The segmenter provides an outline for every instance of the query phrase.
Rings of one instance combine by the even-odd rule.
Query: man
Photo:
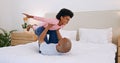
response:
[[[63,38],[60,36],[58,35],[60,35],[58,31],[57,34],[59,37],[57,38],[59,39],[58,44],[54,44],[54,43],[47,44],[44,40],[45,36],[46,36],[47,32],[49,29],[50,28],[54,25],[50,24],[47,24],[49,25],[44,29],[44,33],[43,31],[39,37],[39,42],[40,48],[39,49],[41,52],[41,54],[48,55],[59,55],[60,54],[69,52],[71,49],[71,41],[69,39],[65,38]]]

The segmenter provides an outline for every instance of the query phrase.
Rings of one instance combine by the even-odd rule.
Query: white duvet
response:
[[[55,55],[56,56],[52,55],[52,56],[43,55],[39,53],[38,52],[38,43],[36,42],[30,43],[25,45],[21,45],[9,47],[0,48],[0,63],[115,63],[115,59],[116,47],[115,45],[111,43],[105,44],[99,44],[85,43],[81,43],[76,41],[72,41],[72,48],[70,52],[62,55],[57,55],[59,56]]]

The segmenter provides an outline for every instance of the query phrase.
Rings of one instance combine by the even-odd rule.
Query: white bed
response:
[[[72,48],[70,52],[66,54],[58,56],[57,55],[53,56],[48,56],[42,55],[38,53],[38,46],[37,42],[29,43],[28,44],[15,46],[9,47],[0,48],[0,63],[115,63],[115,59],[117,48],[113,43],[117,44],[117,38],[120,34],[120,28],[119,30],[120,24],[120,14],[119,16],[118,11],[91,11],[87,12],[76,12],[74,17],[70,22],[64,29],[68,30],[70,31],[62,31],[63,35],[63,36],[67,37],[72,40]],[[113,36],[112,38],[110,34],[110,39],[111,41],[108,40],[107,43],[105,42],[104,41],[104,37],[106,37],[104,33],[100,34],[90,34],[92,35],[98,35],[102,36],[102,34],[104,36],[99,39],[103,41],[98,42],[97,38],[95,38],[99,36],[93,36],[92,40],[96,39],[96,41],[92,43],[91,41],[85,41],[81,39],[88,38],[92,38],[89,36],[85,36],[84,33],[82,34],[81,35],[80,28],[94,28],[96,30],[95,28],[110,28],[111,26],[113,29]],[[55,16],[55,13],[46,14],[46,17],[51,17]],[[76,36],[76,31],[80,33],[78,34],[77,32],[77,39]],[[80,41],[76,41],[76,39],[78,40]],[[89,34],[85,34],[88,35],[90,35]],[[113,41],[112,39],[113,37]],[[64,33],[65,32],[67,33]]]
[[[40,54],[38,51],[38,43],[36,42],[30,43],[25,45],[21,45],[9,47],[0,48],[0,63],[53,63],[51,62],[56,63],[115,63],[115,57],[116,47],[115,45],[111,43],[107,44],[97,44],[87,43],[83,43],[72,40],[72,48],[70,52],[62,55],[49,56]]]

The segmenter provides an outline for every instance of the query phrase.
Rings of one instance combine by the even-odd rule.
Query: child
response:
[[[43,24],[39,26],[31,26],[29,27],[33,27],[34,31],[35,29],[35,33],[39,38],[40,35],[43,31],[48,25],[49,24],[53,24],[53,26],[48,30],[47,34],[49,34],[49,40],[48,40],[46,35],[44,39],[47,44],[52,43],[58,43],[58,37],[60,36],[57,36],[57,33],[59,33],[59,30],[57,30],[61,28],[65,26],[64,25],[68,24],[68,23],[71,17],[72,19],[73,15],[73,12],[67,9],[63,8],[63,10],[62,8],[56,16],[56,19],[49,19],[41,17],[34,16],[23,13],[27,18],[32,18],[39,21],[44,22]]]

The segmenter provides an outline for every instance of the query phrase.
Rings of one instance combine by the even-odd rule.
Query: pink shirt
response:
[[[46,18],[34,16],[33,20],[34,18],[35,20],[43,22],[44,23],[37,25],[39,26],[33,26],[34,30],[35,29],[41,26],[46,27],[49,25],[47,24],[55,24],[48,30],[56,30],[64,27],[64,25],[59,26],[59,24],[58,26],[59,20],[57,19]]]

